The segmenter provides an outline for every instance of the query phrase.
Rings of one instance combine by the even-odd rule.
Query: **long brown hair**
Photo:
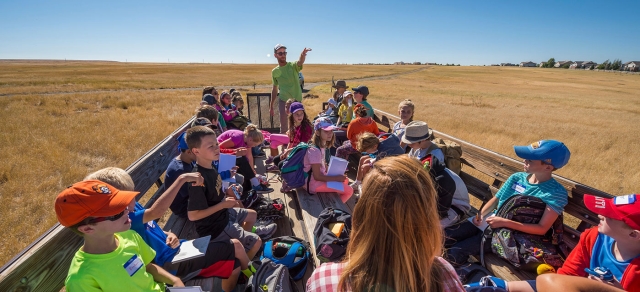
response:
[[[287,134],[289,138],[290,139],[294,139],[296,133],[295,132],[294,120],[293,113],[289,113],[288,118],[288,129]],[[313,127],[307,115],[305,110],[303,110],[304,114],[304,117],[302,121],[298,130],[299,131],[303,131],[306,129],[313,129]],[[306,141],[300,141],[303,142],[308,142]]]
[[[425,291],[432,292],[443,290],[442,284],[444,268],[436,258],[442,254],[443,237],[436,206],[437,202],[437,195],[428,172],[424,170],[417,160],[404,155],[384,158],[378,161],[363,181],[362,194],[352,216],[353,230],[347,250],[346,263],[339,281],[339,291]]]

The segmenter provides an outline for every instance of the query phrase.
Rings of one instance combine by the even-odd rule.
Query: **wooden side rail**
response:
[[[71,259],[82,243],[82,239],[71,231],[57,224],[39,238],[0,269],[0,291],[58,291],[63,287]],[[127,172],[131,175],[136,186],[136,191],[142,192],[137,199],[147,192],[165,170],[171,159],[178,154],[177,149],[178,143],[176,139],[191,123],[193,119],[190,119],[127,168]]]

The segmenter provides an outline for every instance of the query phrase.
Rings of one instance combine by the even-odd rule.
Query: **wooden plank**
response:
[[[57,223],[52,229],[2,267],[0,271],[0,291],[58,291],[63,287],[71,259],[82,243],[82,238]],[[176,156],[178,143],[176,139],[191,123],[192,118],[155,146],[144,155],[129,166],[126,170],[131,175],[136,186],[136,190],[141,192],[140,197],[155,183],[158,178],[166,169],[171,159]]]
[[[538,277],[536,273],[529,272],[518,269],[505,260],[492,253],[487,253],[489,254],[485,254],[485,265],[487,269],[491,272],[497,277],[501,278],[507,281],[532,280]]]

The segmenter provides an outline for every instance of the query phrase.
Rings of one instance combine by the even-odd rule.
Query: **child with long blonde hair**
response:
[[[364,179],[362,188],[363,192],[352,214],[352,232],[344,261],[339,263],[326,263],[317,268],[307,282],[306,291],[425,291],[429,292],[452,291],[465,291],[453,267],[441,257],[443,237],[436,208],[436,194],[430,176],[417,161],[404,155],[382,158]]]
[[[352,196],[353,190],[349,185],[349,181],[346,175],[327,176],[327,161],[329,156],[328,149],[333,145],[335,137],[333,131],[336,128],[330,120],[326,117],[320,117],[314,121],[314,133],[303,162],[303,168],[304,172],[311,172],[308,191],[313,194],[320,192],[337,192],[340,196],[341,200],[345,202]],[[326,183],[330,181],[343,182],[344,191],[339,191],[328,187]]]
[[[398,107],[398,113],[401,120],[395,123],[390,132],[398,136],[401,140],[404,134],[405,129],[408,124],[413,121],[414,113],[415,109],[415,105],[410,99],[406,99],[401,101]],[[401,143],[401,146],[406,149],[407,144]]]

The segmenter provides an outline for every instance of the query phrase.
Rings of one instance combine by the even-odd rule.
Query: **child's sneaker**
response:
[[[283,181],[282,184],[282,186],[280,190],[281,193],[288,193],[294,190],[286,184],[287,183]]]
[[[275,233],[277,229],[277,225],[274,223],[273,223],[263,226],[256,226],[255,230],[255,234],[259,236],[263,241],[268,239]]]
[[[271,164],[266,167],[266,172],[275,173],[279,173],[280,171],[280,169],[275,165]]]
[[[264,163],[267,164],[272,164],[274,160],[274,156],[269,156],[265,161]]]
[[[253,190],[257,193],[270,193],[274,191],[273,189],[266,186],[262,184],[258,184],[260,185],[252,186],[252,190]]]

